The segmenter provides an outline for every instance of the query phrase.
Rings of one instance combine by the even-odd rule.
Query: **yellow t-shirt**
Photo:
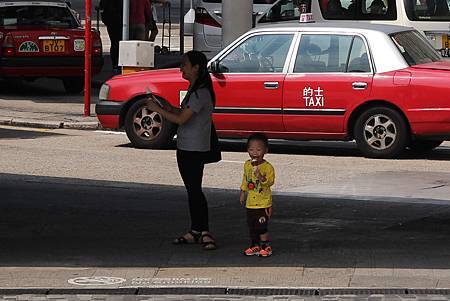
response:
[[[251,160],[247,160],[244,165],[244,173],[242,182],[241,186],[241,190],[247,192],[246,208],[254,209],[267,208],[272,206],[272,193],[270,187],[274,184],[275,176],[274,168],[269,162],[265,161],[257,166],[260,172],[266,179],[266,181],[262,182],[257,179],[254,172],[254,168],[251,163]]]

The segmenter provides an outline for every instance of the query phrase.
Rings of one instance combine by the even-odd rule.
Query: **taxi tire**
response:
[[[63,84],[65,89],[67,93],[74,94],[78,94],[82,92],[84,88],[84,77],[64,77],[66,78],[62,78]]]
[[[372,158],[394,158],[404,151],[409,142],[410,137],[408,126],[403,116],[396,110],[386,107],[372,107],[363,112],[357,119],[354,128],[354,136],[358,147],[365,157]],[[364,124],[378,114],[386,115],[393,123],[396,129],[396,133],[395,140],[391,146],[382,150],[376,149],[368,144],[364,136]]]
[[[411,151],[418,153],[424,153],[432,151],[434,149],[443,143],[443,140],[427,140],[417,139],[412,141],[408,147]]]
[[[176,125],[165,119],[161,115],[161,129],[154,139],[144,139],[138,135],[135,130],[134,123],[134,115],[144,107],[147,99],[141,99],[132,104],[126,113],[124,123],[126,133],[130,141],[134,147],[138,148],[159,149],[163,149],[172,146],[174,136],[176,132]],[[167,103],[163,100],[159,99],[163,103]]]

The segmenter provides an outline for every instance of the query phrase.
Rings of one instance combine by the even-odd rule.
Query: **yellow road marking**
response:
[[[4,125],[0,125],[0,128],[4,129],[17,130],[25,131],[42,132],[46,132],[52,129],[35,128],[22,127],[12,126]]]

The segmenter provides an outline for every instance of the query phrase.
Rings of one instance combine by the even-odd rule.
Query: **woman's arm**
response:
[[[147,105],[148,109],[154,112],[158,113],[171,122],[176,124],[181,125],[188,121],[192,116],[193,115],[193,111],[191,109],[187,108],[182,109],[178,109],[174,107],[171,107],[169,111],[161,107],[151,98],[147,100]]]
[[[170,103],[164,102],[158,102],[161,103],[163,107],[162,108],[167,111],[171,113],[179,113],[183,110],[181,108],[172,106]]]

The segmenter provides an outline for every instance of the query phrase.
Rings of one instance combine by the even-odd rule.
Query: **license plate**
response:
[[[64,52],[65,50],[65,44],[64,40],[44,40],[43,43],[43,51],[46,52]]]

